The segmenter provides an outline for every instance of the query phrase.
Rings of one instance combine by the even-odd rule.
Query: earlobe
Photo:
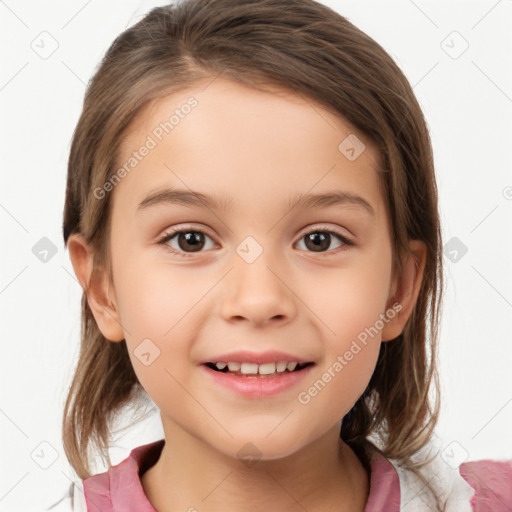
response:
[[[409,244],[410,251],[404,262],[402,276],[397,276],[393,285],[393,290],[389,297],[388,309],[395,305],[392,310],[399,311],[385,325],[382,331],[382,341],[388,341],[393,340],[402,333],[406,323],[412,312],[417,300],[422,285],[427,253],[427,246],[423,241],[417,240],[412,240]]]
[[[94,254],[84,238],[81,234],[74,233],[68,238],[67,245],[72,265],[76,276],[87,298],[88,303],[98,326],[104,337],[110,341],[116,342],[124,340],[124,335],[115,299],[110,298],[110,288],[107,274],[105,270],[94,269]]]

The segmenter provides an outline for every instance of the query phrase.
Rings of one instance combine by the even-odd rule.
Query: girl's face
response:
[[[138,116],[123,142],[118,161],[121,179],[112,190],[111,244],[114,311],[109,340],[126,340],[133,367],[143,387],[160,409],[165,432],[183,430],[225,454],[235,457],[250,449],[267,460],[286,456],[340,427],[341,420],[365,390],[376,365],[381,341],[397,337],[405,320],[394,297],[395,283],[391,273],[392,253],[387,213],[379,184],[378,155],[366,137],[322,107],[283,90],[263,92],[220,78],[157,101]],[[272,371],[272,363],[300,361],[313,363],[303,370],[258,377],[225,375],[207,367],[204,362],[258,362],[268,363],[260,371]],[[244,365],[252,373],[256,367]],[[172,237],[172,230],[183,232]],[[302,203],[293,207],[300,196]]]

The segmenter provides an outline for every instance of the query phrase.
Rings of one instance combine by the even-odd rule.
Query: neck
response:
[[[300,510],[332,512],[363,512],[369,493],[369,477],[361,462],[349,446],[339,438],[339,424],[318,439],[295,453],[281,459],[245,461],[221,453],[174,424],[164,426],[166,441],[158,462],[145,472],[141,478],[144,490],[154,508],[160,512],[187,511],[229,512],[242,510],[250,512],[272,509],[277,510]]]

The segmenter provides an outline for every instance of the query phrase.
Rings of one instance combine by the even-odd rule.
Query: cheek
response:
[[[307,301],[325,326],[325,338],[331,348],[337,348],[341,350],[361,333],[377,325],[382,327],[378,320],[385,311],[389,294],[391,267],[391,254],[377,254],[373,257],[354,255],[351,263],[341,269],[320,275],[315,277],[315,287],[310,287],[304,290]]]
[[[329,293],[310,295],[313,304],[319,305],[319,316],[322,322],[322,336],[324,340],[324,356],[317,371],[308,382],[304,384],[298,397],[299,407],[303,407],[308,418],[323,417],[326,421],[334,424],[347,414],[365,390],[373,374],[381,346],[381,314],[385,314],[388,285],[388,275],[377,263],[374,267],[363,265],[360,268],[353,266],[345,272],[340,272],[336,284],[332,281],[324,283]],[[314,420],[308,420],[311,427],[316,428]]]
[[[321,368],[310,381],[305,384],[298,394],[297,399],[300,416],[306,419],[304,427],[315,430],[321,430],[325,424],[334,424],[340,421],[352,408],[367,387],[373,373],[378,356],[380,344],[376,343],[365,345],[356,342],[348,352],[339,352]],[[322,418],[321,424],[316,420]]]
[[[316,312],[321,321],[324,344],[324,357],[314,381],[307,384],[312,388],[303,389],[305,394],[301,403],[320,413],[327,410],[334,421],[347,413],[366,388],[375,368],[381,344],[382,317],[386,315],[386,307],[389,291],[391,268],[391,250],[377,251],[379,244],[375,244],[375,250],[362,255],[356,254],[349,266],[316,281],[317,286],[309,289],[308,300],[317,307]]]
[[[198,278],[197,272],[155,263],[150,264],[133,259],[125,259],[123,263],[117,267],[116,280],[116,298],[130,358],[135,372],[140,382],[146,391],[159,406],[163,406],[170,393],[175,397],[181,396],[183,392],[178,383],[184,381],[191,369],[190,355],[191,347],[200,330],[199,322],[193,321],[203,305],[201,298],[207,294],[215,282],[213,277],[202,279]]]
[[[120,266],[117,274],[116,291],[119,291],[118,299],[119,311],[123,324],[130,333],[130,337],[139,336],[164,340],[168,339],[192,311],[200,299],[206,294],[214,282],[212,277],[203,279],[193,270],[182,268],[176,265],[166,265],[162,262],[148,262],[134,258]]]

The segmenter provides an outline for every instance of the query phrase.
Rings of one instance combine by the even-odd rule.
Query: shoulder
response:
[[[157,462],[166,440],[162,439],[132,449],[129,456],[119,463],[111,467],[105,472],[91,476],[83,481],[85,498],[91,510],[95,512],[114,512],[118,510],[136,510],[140,512],[155,512],[146,496],[139,476]]]
[[[90,476],[84,480],[75,480],[57,501],[45,508],[45,512],[114,512],[120,510],[137,510],[137,512],[155,512],[144,493],[140,480],[139,475],[154,464],[158,458],[164,445],[164,439],[155,442],[140,446],[131,450],[129,456],[119,463],[111,467],[105,472]]]
[[[442,457],[441,453],[437,453],[420,471],[431,484],[440,502],[445,504],[446,512],[510,512],[512,508],[512,466],[510,462],[491,460],[470,461],[457,466],[452,465]],[[400,492],[404,511],[422,510],[419,506],[426,506],[425,510],[437,510],[433,497],[426,492],[424,485],[411,471],[403,469],[398,466],[396,467],[400,480]]]
[[[412,457],[412,461],[420,465],[419,472],[433,489],[435,497],[427,488],[424,482],[410,469],[400,464],[394,459],[374,456],[372,469],[377,469],[376,460],[385,461],[386,468],[376,472],[374,486],[374,498],[379,497],[385,475],[389,481],[384,487],[389,488],[388,493],[381,493],[384,498],[395,496],[398,504],[395,508],[401,512],[427,512],[438,510],[436,499],[445,507],[445,512],[512,512],[512,461],[484,460],[469,461],[459,465],[453,464],[451,460],[446,460],[439,448],[431,446],[423,449]],[[381,501],[376,500],[381,508],[369,508],[368,511],[381,510],[382,506],[388,503],[388,498]]]
[[[509,512],[512,508],[512,460],[506,461],[484,459],[462,463],[459,468],[460,475],[475,491],[471,503],[474,509],[480,511]]]

